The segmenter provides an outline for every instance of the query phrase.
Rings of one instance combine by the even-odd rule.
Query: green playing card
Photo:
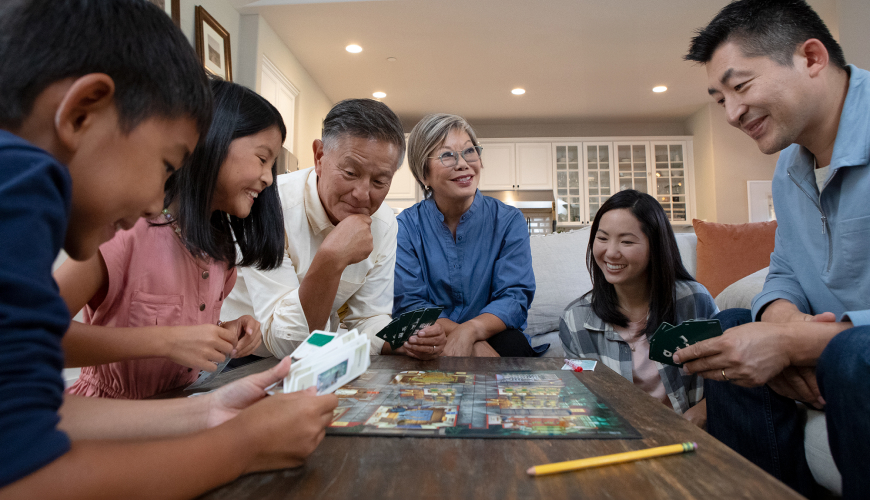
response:
[[[682,367],[682,364],[674,363],[672,357],[677,350],[687,347],[701,341],[723,334],[719,320],[705,320],[688,320],[675,327],[663,329],[664,322],[650,339],[650,350],[649,359],[674,366]]]
[[[413,311],[405,312],[377,333],[376,336],[388,342],[393,350],[400,348],[413,335],[419,330],[434,323],[438,318],[443,308],[441,307],[433,308],[420,308]]]
[[[393,321],[376,334],[376,336],[391,344],[391,348],[397,336],[398,328],[398,318]]]
[[[415,311],[412,311],[413,315],[408,325],[408,327],[400,332],[399,346],[403,345],[408,339],[419,331],[419,330],[431,325],[438,319],[443,308],[441,307],[436,307],[434,308],[422,308]]]

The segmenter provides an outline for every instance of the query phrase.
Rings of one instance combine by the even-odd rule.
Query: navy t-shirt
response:
[[[9,484],[47,465],[70,449],[69,437],[57,428],[64,386],[61,374],[63,363],[61,339],[70,324],[70,315],[51,273],[53,262],[63,244],[70,212],[71,196],[71,180],[67,169],[45,151],[8,132],[0,130],[0,444],[0,488]]]

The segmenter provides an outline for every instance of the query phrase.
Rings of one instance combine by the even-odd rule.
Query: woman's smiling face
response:
[[[647,280],[650,255],[649,241],[642,229],[641,224],[635,216],[627,209],[615,209],[607,212],[601,217],[593,245],[593,257],[608,282],[614,285],[634,285]]]
[[[429,154],[428,165],[428,171],[424,181],[431,189],[436,203],[465,204],[469,204],[476,194],[482,162],[480,159],[470,162],[466,161],[459,153],[475,145],[466,131],[459,129],[452,129],[448,134],[443,143]],[[438,157],[445,152],[456,152],[457,160],[456,166],[446,168]]]

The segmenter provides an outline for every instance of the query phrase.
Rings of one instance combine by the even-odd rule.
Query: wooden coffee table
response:
[[[470,439],[348,436],[327,436],[303,467],[244,476],[201,497],[211,499],[257,499],[310,498],[397,499],[434,498],[438,499],[589,498],[638,499],[797,498],[801,496],[638,389],[600,362],[594,372],[576,373],[580,380],[606,401],[643,435],[643,439],[623,440],[557,439]],[[562,365],[559,358],[447,358],[425,363],[401,356],[373,356],[371,368],[404,370],[423,369],[458,371],[558,370]],[[535,478],[525,474],[530,466],[685,442],[696,441],[700,449],[691,453]],[[273,366],[277,361],[272,357],[218,376],[213,384],[220,385]]]

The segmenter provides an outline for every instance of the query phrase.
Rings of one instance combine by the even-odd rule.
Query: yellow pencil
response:
[[[537,476],[595,467],[629,462],[649,458],[658,457],[694,451],[699,447],[694,441],[683,443],[609,455],[556,463],[534,466],[527,470],[528,475]]]

